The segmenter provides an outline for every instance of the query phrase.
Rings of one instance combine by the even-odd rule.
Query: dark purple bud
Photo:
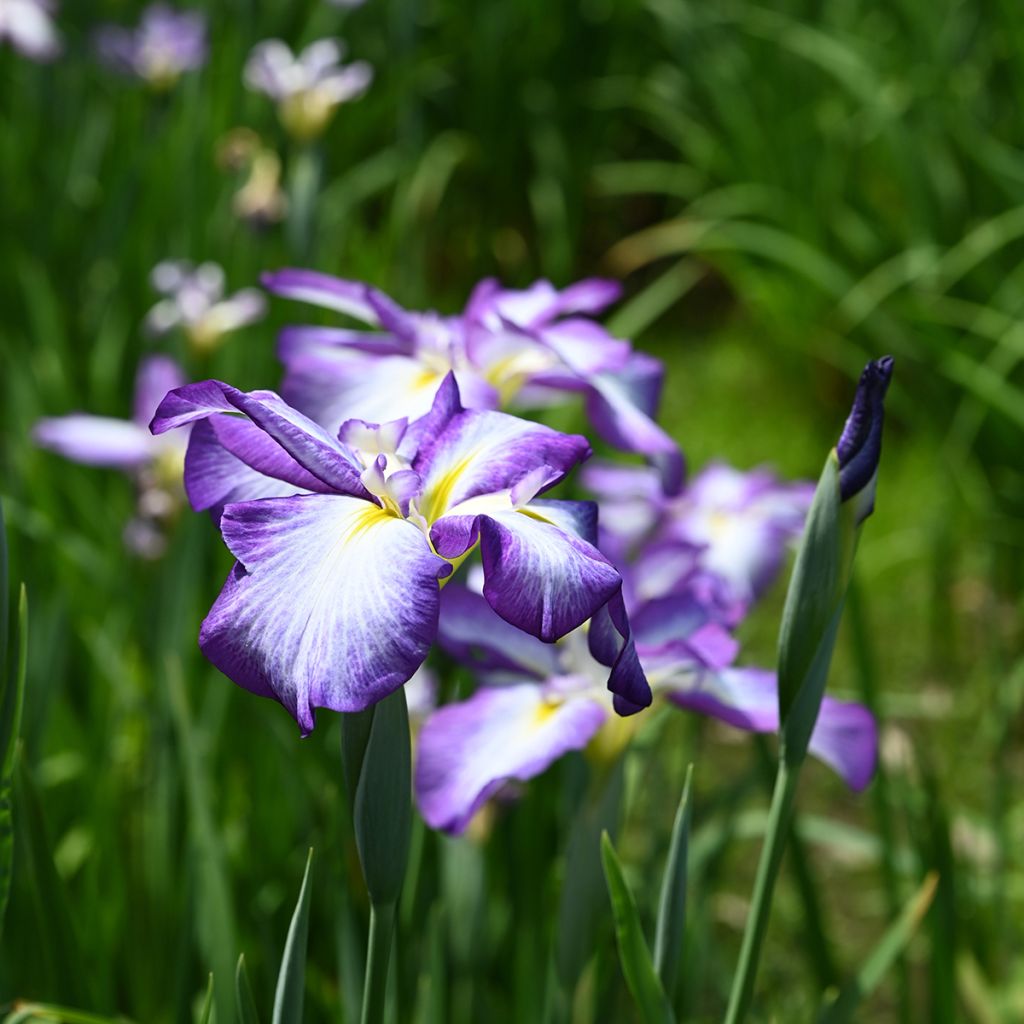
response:
[[[884,398],[890,382],[894,361],[890,355],[869,363],[862,373],[850,413],[836,448],[840,470],[840,494],[844,502],[857,495],[872,483],[880,459],[884,416]],[[870,503],[860,519],[871,512]]]

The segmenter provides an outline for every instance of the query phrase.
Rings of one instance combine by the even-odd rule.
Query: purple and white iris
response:
[[[55,5],[51,0],[0,0],[0,42],[6,39],[21,54],[33,60],[40,61],[50,60],[59,55],[61,48],[60,38],[53,20]]]
[[[546,645],[498,620],[481,595],[454,583],[442,595],[439,635],[442,646],[457,659],[475,669],[480,686],[468,700],[444,706],[428,718],[419,733],[415,777],[417,803],[429,826],[451,832],[461,832],[484,803],[511,780],[525,781],[543,772],[562,755],[600,741],[602,730],[613,725],[612,699],[604,684],[608,671],[593,659],[585,628],[573,632],[554,645]],[[652,691],[678,707],[708,715],[737,728],[760,733],[778,731],[777,681],[773,672],[733,665],[739,646],[729,630],[689,593],[654,600],[631,610],[632,642]],[[863,706],[826,697],[811,742],[811,751],[831,767],[855,790],[865,787],[873,775],[877,753],[877,733],[873,717]]]
[[[258,289],[247,288],[225,298],[225,277],[221,266],[208,261],[197,266],[185,261],[163,261],[152,270],[151,281],[155,290],[164,296],[148,313],[144,325],[148,332],[155,335],[165,334],[179,327],[197,351],[206,352],[216,347],[226,334],[258,321],[266,313],[266,299]]]
[[[621,576],[595,547],[596,511],[592,503],[539,498],[590,453],[587,440],[495,411],[463,410],[454,378],[446,375],[426,416],[377,424],[350,418],[333,434],[268,391],[245,393],[218,381],[206,381],[174,390],[162,401],[151,426],[155,434],[194,423],[186,459],[185,486],[194,507],[218,512],[221,532],[237,562],[201,629],[199,644],[208,658],[240,686],[283,703],[306,734],[313,728],[315,708],[357,712],[382,699],[409,679],[425,658],[437,632],[441,582],[477,544],[483,561],[485,601],[502,619],[550,644],[595,615],[604,626],[594,631],[594,652],[610,670],[608,682],[636,710],[651,700],[636,664],[621,603]]]
[[[339,105],[357,99],[366,91],[373,79],[373,69],[365,60],[343,65],[344,43],[335,39],[323,39],[309,45],[297,56],[282,40],[272,39],[260,43],[252,50],[245,66],[244,77],[246,85],[254,91],[263,93],[276,103],[279,118],[286,131],[296,139],[306,141],[321,135]]]
[[[96,34],[96,46],[100,58],[113,69],[140,79],[157,89],[171,88],[183,73],[200,68],[205,63],[207,55],[206,24],[204,15],[198,11],[179,11],[163,3],[153,3],[144,10],[138,26],[133,29],[112,25],[102,27]]]
[[[376,421],[425,411],[438,382],[449,372],[454,373],[467,405],[477,408],[519,408],[549,405],[569,394],[582,394],[592,426],[603,440],[624,450],[645,454],[657,467],[663,489],[674,494],[682,484],[683,462],[679,447],[654,421],[664,373],[661,364],[614,337],[594,318],[620,295],[615,281],[586,279],[560,291],[542,280],[523,290],[506,290],[490,279],[477,286],[461,316],[404,310],[376,288],[307,270],[286,269],[264,275],[263,282],[272,293],[340,312],[371,328],[289,327],[281,333],[279,352],[286,369],[284,395],[312,418],[333,427],[352,414]]]
[[[185,434],[154,437],[147,427],[160,402],[169,390],[182,386],[186,378],[176,363],[165,356],[152,356],[141,361],[136,378],[133,417],[129,420],[80,413],[40,420],[34,427],[33,438],[36,443],[71,460],[88,465],[114,468],[130,474],[138,487],[137,515],[125,528],[125,541],[132,550],[145,557],[158,557],[165,548],[165,525],[181,505],[182,475],[187,439]]]

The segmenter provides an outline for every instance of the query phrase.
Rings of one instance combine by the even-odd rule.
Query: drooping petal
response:
[[[81,414],[73,414],[66,416],[39,420],[33,429],[33,439],[35,443],[58,453],[71,460],[89,465],[131,470],[140,467],[149,461],[154,451],[154,440],[145,428],[131,421]]]
[[[360,711],[403,684],[423,661],[436,634],[439,602],[438,581],[451,567],[432,552],[418,528],[361,499],[337,495],[304,495],[228,505],[220,522],[224,540],[239,562],[202,626],[199,643],[207,657],[236,683],[259,694],[274,696],[293,714],[305,735],[313,728],[315,708],[325,707],[340,711]]]
[[[362,283],[338,278],[314,271],[291,268],[284,268],[277,271],[264,273],[261,277],[262,284],[273,294],[344,313],[363,322],[374,326],[378,325],[377,315],[368,298],[369,287]]]
[[[621,577],[597,549],[578,537],[561,529],[530,505],[524,510],[481,516],[479,520],[480,545],[484,574],[484,595],[490,605],[506,620],[546,642],[553,642],[584,623],[621,588]]]
[[[469,700],[441,708],[428,719],[420,732],[415,769],[416,801],[426,822],[434,828],[456,833],[463,831],[477,810],[508,780],[525,781],[541,773],[565,753],[584,748],[608,716],[601,704],[585,694],[565,697],[549,696],[540,685],[530,684],[482,688]]]
[[[531,675],[540,681],[559,674],[558,647],[545,643],[507,622],[495,613],[483,596],[458,583],[448,583],[442,592],[438,639],[444,650],[465,665],[482,672],[503,671]]]
[[[613,594],[607,603],[597,610],[591,620],[587,637],[590,653],[599,663],[611,669],[608,681],[608,690],[613,693],[613,705],[616,713],[623,717],[635,714],[651,704],[652,693],[636,648],[629,619],[620,589]]]
[[[470,498],[509,489],[541,465],[551,467],[553,474],[548,486],[552,486],[590,453],[589,443],[581,436],[563,434],[548,427],[499,412],[468,410],[454,416],[443,431],[432,439],[426,437],[413,466],[424,480],[424,494],[420,509],[430,522],[437,520],[454,506]]]
[[[777,679],[772,671],[754,668],[735,668],[717,672],[694,673],[679,678],[673,686],[667,688],[668,697],[677,706],[716,718],[737,728],[760,733],[776,732],[778,728]],[[877,732],[873,717],[863,706],[825,697],[809,749],[838,773],[851,788],[859,790],[866,786],[874,773],[877,751]]]
[[[152,431],[157,434],[220,413],[242,413],[278,443],[298,465],[337,492],[368,498],[368,493],[360,481],[362,467],[353,463],[343,450],[339,441],[317,424],[290,406],[274,393],[268,391],[245,393],[219,381],[208,380],[177,389],[168,394],[158,409],[151,425]]]

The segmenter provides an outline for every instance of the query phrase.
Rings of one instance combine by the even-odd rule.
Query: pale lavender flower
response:
[[[204,15],[197,11],[178,11],[164,3],[155,3],[146,8],[137,27],[132,29],[114,25],[104,26],[97,31],[95,38],[98,53],[102,60],[116,70],[139,78],[158,89],[170,88],[182,73],[199,68],[204,64],[207,56],[206,23]]]
[[[52,59],[59,55],[61,48],[60,38],[53,20],[55,5],[51,0],[0,0],[0,41],[9,40],[12,46],[25,56],[37,61],[44,61]]]
[[[345,65],[341,61],[344,50],[341,40],[325,39],[312,43],[297,55],[281,40],[271,39],[258,44],[252,51],[245,65],[244,80],[248,87],[267,96],[276,103],[279,117],[283,126],[294,138],[304,141],[317,137],[322,133],[339,105],[359,98],[369,86],[373,77],[372,67],[364,60]]]
[[[538,498],[590,453],[585,439],[497,412],[462,409],[454,378],[447,376],[424,418],[380,424],[349,419],[335,436],[267,391],[244,393],[218,381],[206,381],[172,391],[161,404],[151,426],[156,434],[192,423],[184,483],[194,508],[214,510],[226,544],[238,560],[200,632],[200,646],[209,659],[240,686],[281,702],[308,734],[318,707],[354,712],[370,706],[405,683],[423,662],[436,633],[441,582],[474,547],[481,549],[486,602],[506,621],[550,643],[595,616],[591,644],[613,688],[635,709],[651,699],[644,680],[636,676],[616,571],[593,545],[596,524],[593,504]]]
[[[137,515],[125,528],[125,541],[132,550],[145,557],[157,557],[165,547],[166,526],[180,508],[182,497],[182,474],[188,436],[184,433],[162,437],[154,437],[147,427],[159,403],[168,390],[184,385],[185,378],[177,363],[165,356],[151,356],[141,361],[136,379],[133,416],[128,420],[79,413],[40,420],[32,430],[35,444],[56,452],[73,461],[93,466],[114,468],[130,474],[138,489]]]
[[[482,408],[523,409],[565,400],[567,395],[581,394],[592,425],[603,440],[625,450],[644,454],[657,466],[662,487],[672,494],[682,485],[683,461],[679,446],[654,422],[664,370],[659,362],[611,335],[594,317],[619,296],[616,282],[589,278],[561,290],[542,280],[523,290],[507,290],[490,280],[478,284],[461,316],[405,310],[375,288],[311,271],[286,269],[264,275],[263,283],[273,293],[340,312],[371,328],[289,327],[281,334],[279,353],[286,367],[285,392],[293,404],[329,427],[351,414],[376,419],[424,409],[436,384],[448,371],[455,374],[467,404]]]
[[[180,328],[198,351],[205,352],[217,347],[225,335],[260,320],[266,312],[266,301],[259,289],[247,288],[224,298],[225,280],[223,269],[215,263],[206,262],[197,266],[185,261],[165,261],[155,266],[150,279],[156,291],[165,297],[153,307],[147,315],[144,325],[148,333],[161,335]]]

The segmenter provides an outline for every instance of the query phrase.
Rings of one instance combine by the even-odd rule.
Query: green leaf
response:
[[[2,1024],[132,1024],[128,1019],[120,1016],[112,1017],[52,1004],[31,1003],[27,1004],[19,1004],[17,1009],[4,1018]]]
[[[245,955],[241,954],[238,961],[235,974],[236,1008],[238,1024],[259,1024],[259,1018],[245,963]]]
[[[311,891],[310,874],[313,852],[310,848],[298,899],[289,928],[277,982],[272,1019],[273,1024],[298,1024],[302,1020],[305,984],[305,973]]]
[[[210,973],[205,997],[200,1012],[198,1024],[211,1024],[211,1021],[215,1020],[214,1005],[214,975]]]
[[[12,677],[6,680],[0,704],[0,935],[2,931],[11,887],[14,852],[13,780],[15,758],[23,705],[26,674],[28,631],[28,608],[26,591],[22,585],[19,600],[17,640],[18,650],[16,666]],[[0,572],[0,584],[4,580]]]
[[[669,851],[663,875],[656,929],[654,959],[655,968],[665,993],[671,999],[675,989],[675,980],[685,933],[687,868],[691,809],[691,792],[693,769],[692,763],[687,770],[680,800],[674,822]]]
[[[862,1001],[873,993],[910,941],[928,910],[935,895],[939,880],[937,872],[930,872],[900,916],[886,932],[857,974],[845,985],[834,1002],[824,1008],[818,1019],[818,1024],[843,1024],[850,1019]]]
[[[674,1024],[674,1015],[653,965],[648,945],[644,937],[635,902],[623,875],[622,868],[607,832],[601,837],[601,853],[605,876],[611,900],[618,944],[620,963],[628,986],[639,1011],[643,1024]]]
[[[407,863],[411,829],[411,745],[405,693],[402,687],[372,707],[372,720],[359,763],[353,810],[353,824],[365,881],[372,903],[382,906],[396,903],[400,891]],[[355,751],[346,754],[346,772],[352,770]]]

